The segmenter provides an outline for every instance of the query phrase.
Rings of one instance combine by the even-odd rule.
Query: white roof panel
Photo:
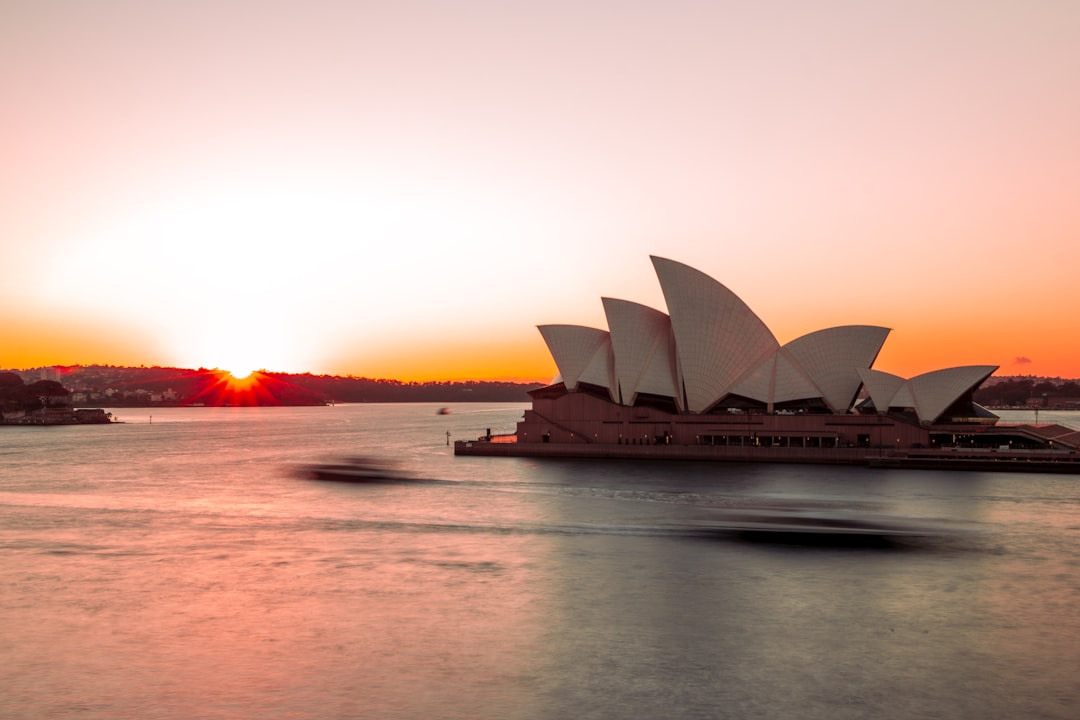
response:
[[[804,369],[791,359],[786,350],[782,348],[776,354],[777,358],[772,403],[778,403],[820,397],[823,393],[812,381]]]
[[[556,363],[563,382],[568,390],[575,390],[582,375],[591,365],[597,352],[602,350],[606,353],[611,344],[608,331],[576,325],[565,325],[551,324],[538,327]]]
[[[772,393],[773,380],[775,375],[777,353],[773,353],[757,365],[752,368],[737,382],[730,388],[729,393],[738,395],[765,403],[769,403]]]
[[[906,388],[906,380],[899,376],[885,372],[866,368],[858,368],[857,373],[865,386],[875,407],[879,413],[885,413],[890,406],[910,407],[910,404],[899,403],[895,402],[898,393],[902,388]],[[905,390],[904,395],[908,397],[911,395]]]
[[[857,369],[871,367],[890,331],[888,328],[862,325],[852,325],[828,328],[804,335],[786,344],[782,351],[805,371],[813,385],[819,389],[819,394],[832,411],[840,413],[846,412],[854,401],[862,380]]]
[[[678,375],[686,394],[686,409],[692,412],[704,412],[730,390],[738,380],[777,349],[779,345],[771,332],[740,298],[713,278],[684,264],[653,256],[652,260],[667,303],[675,340]]]
[[[611,298],[602,298],[608,322],[614,354],[614,369],[616,380],[616,390],[621,388],[622,400],[625,404],[632,404],[638,392],[673,397],[677,395],[673,360],[674,352],[670,318],[665,313],[637,303]]]
[[[934,423],[944,411],[965,393],[979,385],[996,370],[998,366],[961,366],[934,371],[917,376],[908,380],[908,386],[911,388],[920,422]]]

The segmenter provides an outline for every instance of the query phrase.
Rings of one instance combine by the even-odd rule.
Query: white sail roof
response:
[[[880,414],[891,408],[914,408],[920,423],[932,423],[937,421],[945,410],[962,396],[979,385],[996,370],[998,366],[962,366],[933,371],[908,379],[887,373],[869,369],[860,369],[859,373],[875,406]]]
[[[602,298],[609,330],[573,325],[538,326],[557,364],[561,381],[573,392],[581,382],[607,389],[612,400],[631,406],[642,393],[673,398],[681,412],[704,413],[730,395],[739,395],[769,405],[819,398],[833,413],[848,413],[862,384],[880,413],[896,407],[914,409],[922,423],[933,423],[958,399],[978,385],[997,368],[992,366],[970,366],[935,371],[909,379],[870,369],[889,333],[889,328],[866,325],[839,326],[808,333],[781,347],[765,324],[730,290],[704,273],[677,262],[653,255],[652,259],[670,314],[627,300]]]
[[[902,387],[906,385],[906,380],[899,376],[886,372],[860,367],[857,371],[875,407],[879,413],[884,413],[893,405],[893,401]]]
[[[747,372],[731,389],[732,393],[770,404],[816,398],[820,398],[834,412],[846,412],[855,399],[862,380],[856,369],[872,364],[889,332],[887,328],[871,326],[840,326],[810,333],[788,343]]]
[[[610,399],[616,400],[616,383],[614,365],[614,354],[609,335],[603,339],[600,347],[596,351],[587,366],[578,378],[578,383],[586,383],[607,389]]]
[[[933,371],[911,378],[908,382],[914,396],[916,411],[921,422],[931,423],[937,421],[941,414],[961,396],[979,385],[996,370],[998,366],[962,366]]]
[[[563,382],[568,390],[575,390],[579,381],[594,382],[591,378],[597,375],[595,358],[598,354],[603,355],[605,364],[610,350],[610,336],[607,331],[583,326],[551,324],[538,327],[556,363]],[[598,384],[608,386],[606,381]]]
[[[805,368],[799,365],[788,353],[785,348],[780,348],[776,353],[776,366],[770,403],[779,403],[818,397],[822,395]]]
[[[668,307],[675,341],[678,377],[685,395],[685,408],[691,412],[703,412],[722,398],[743,375],[777,349],[778,344],[772,333],[738,296],[709,276],[684,264],[654,256],[652,260]]]
[[[771,401],[774,383],[777,354],[774,352],[754,366],[730,388],[730,393],[762,402],[767,404]]]
[[[806,373],[812,383],[819,391],[819,395],[833,412],[846,412],[854,401],[862,381],[856,369],[871,367],[890,331],[888,328],[863,325],[851,325],[828,328],[809,333],[786,344],[781,352]],[[799,399],[806,396],[797,396],[790,399]],[[778,396],[776,402],[783,402]]]
[[[634,302],[604,297],[602,301],[607,318],[614,354],[615,394],[624,404],[632,405],[638,393],[643,393],[671,397],[677,397],[676,382],[673,360],[674,352],[670,317],[665,313]]]

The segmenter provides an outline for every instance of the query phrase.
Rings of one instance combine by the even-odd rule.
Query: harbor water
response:
[[[1075,718],[1080,700],[1080,476],[704,463],[456,458],[448,441],[512,431],[525,404],[462,404],[441,415],[434,404],[115,410],[122,425],[0,428],[0,718],[455,718],[545,720],[568,718]],[[881,514],[943,531],[889,542],[820,542],[784,536],[768,542],[717,529],[725,510],[749,506]],[[317,482],[297,476],[303,465],[360,455],[396,460],[416,481],[374,484]],[[1043,412],[1040,420],[1078,426],[1076,414]]]

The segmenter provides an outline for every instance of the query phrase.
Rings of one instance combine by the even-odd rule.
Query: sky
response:
[[[998,374],[1080,377],[1080,200],[1080,4],[1069,0],[853,0],[730,2],[359,0],[144,2],[140,0],[0,0],[0,368],[100,363],[341,374],[409,380],[550,380],[557,372],[536,325],[559,322],[606,328],[600,297],[612,296],[666,309],[648,256],[665,256],[702,270],[740,295],[782,342],[834,325],[869,324],[893,328],[874,367],[907,377],[953,365],[1000,364]]]

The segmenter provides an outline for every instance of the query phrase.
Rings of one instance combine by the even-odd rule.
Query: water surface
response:
[[[525,405],[460,405],[441,417],[433,404],[320,407],[120,410],[121,425],[0,430],[0,718],[166,718],[866,718],[1073,718],[1080,703],[1080,618],[1080,476],[721,464],[454,458],[446,441],[511,430]],[[756,542],[710,530],[718,512],[748,504],[858,509],[953,525],[970,532],[873,546]],[[385,455],[429,482],[362,486],[299,480],[291,471],[300,464],[355,454]]]

